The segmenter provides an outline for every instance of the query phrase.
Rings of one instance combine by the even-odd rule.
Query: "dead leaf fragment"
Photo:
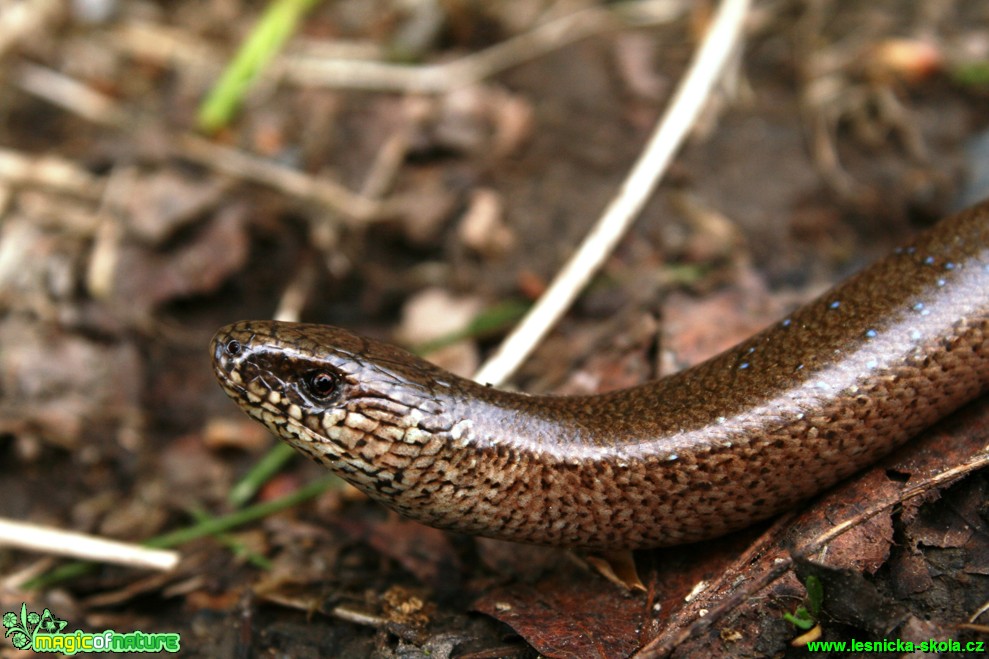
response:
[[[473,608],[509,625],[542,655],[558,658],[605,658],[629,656],[639,645],[639,631],[647,626],[652,616],[641,595],[632,595],[614,586],[600,587],[606,582],[596,578],[565,579],[557,577],[545,579],[533,585],[517,584],[489,591],[474,603]]]
[[[229,187],[228,183],[214,177],[193,178],[179,173],[173,169],[166,169],[154,175],[132,181],[125,209],[121,209],[128,215],[127,227],[129,234],[150,245],[158,245],[195,220],[219,202],[223,194]]]
[[[403,308],[401,325],[398,332],[398,338],[407,345],[421,345],[455,336],[465,330],[481,309],[481,299],[468,296],[455,296],[441,288],[429,288],[411,297]],[[477,348],[472,341],[456,340],[430,351],[427,358],[452,372],[467,377],[477,368],[479,357]]]
[[[458,229],[458,235],[465,245],[478,253],[488,257],[497,257],[511,250],[515,243],[515,233],[504,223],[504,206],[500,195],[492,189],[478,188],[472,192],[466,211],[461,219]]]
[[[208,221],[197,234],[181,244],[163,251],[132,241],[121,244],[114,277],[113,294],[117,306],[139,316],[173,299],[214,291],[232,272],[240,270],[247,258],[248,240],[245,225],[246,207],[231,204]]]

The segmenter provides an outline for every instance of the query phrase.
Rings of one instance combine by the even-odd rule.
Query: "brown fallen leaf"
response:
[[[123,242],[117,257],[112,294],[112,299],[116,307],[129,310],[130,316],[139,318],[162,304],[177,298],[214,291],[230,274],[239,270],[247,259],[248,241],[245,225],[246,206],[232,205],[226,207],[215,216],[207,221],[193,237],[169,249],[161,250],[133,241]]]
[[[488,591],[474,602],[473,608],[508,624],[542,655],[558,658],[608,658],[629,656],[641,642],[640,631],[649,629],[652,615],[644,597],[630,594],[599,577],[575,578],[571,575],[556,574],[531,585],[520,584]]]

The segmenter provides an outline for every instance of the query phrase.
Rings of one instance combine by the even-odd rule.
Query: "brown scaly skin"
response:
[[[329,326],[262,321],[238,322],[219,331],[211,343],[215,372],[226,393],[273,432],[386,505],[412,518],[440,528],[516,541],[600,550],[665,546],[710,538],[774,515],[869,464],[923,428],[989,388],[989,202],[947,219],[905,247],[740,345],[686,371],[633,388],[587,397],[532,396],[496,390],[459,378],[400,349]]]

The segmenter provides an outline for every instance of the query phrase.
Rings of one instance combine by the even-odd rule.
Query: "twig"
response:
[[[393,212],[389,202],[376,200],[352,192],[341,184],[325,176],[314,176],[270,162],[235,149],[221,146],[193,134],[181,134],[176,139],[178,155],[238,178],[250,180],[271,186],[290,196],[300,197],[329,207],[346,217],[359,221],[369,221],[385,217]],[[22,64],[17,71],[17,82],[24,90],[95,123],[126,129],[133,124],[116,101],[71,78],[46,68],[31,64]],[[0,176],[14,162],[10,157],[10,152],[0,151]]]
[[[944,487],[972,472],[989,465],[989,446],[962,464],[950,468],[903,490],[892,501],[880,502],[824,532],[803,545],[795,549],[793,553],[801,556],[814,554],[835,538],[850,529],[860,525],[888,509],[939,487]]]
[[[317,271],[313,259],[307,256],[301,262],[295,274],[283,292],[278,304],[277,309],[273,317],[276,320],[288,322],[299,322],[302,311],[311,293],[316,280]]]
[[[26,62],[20,64],[14,71],[15,81],[24,90],[97,124],[116,126],[124,125],[125,116],[115,100],[70,77],[46,67]]]
[[[38,156],[0,148],[0,181],[21,185],[40,185],[76,195],[93,198],[98,197],[102,189],[101,180],[71,161],[55,156],[48,155]]]
[[[108,27],[105,38],[106,47],[119,51],[121,55],[139,61],[147,62],[166,68],[183,69],[183,74],[211,80],[221,68],[220,62],[225,56],[218,46],[185,30],[152,22],[145,22],[131,19],[112,27]]]
[[[642,154],[614,199],[580,246],[527,316],[476,374],[474,379],[483,383],[500,384],[511,375],[569,306],[593,274],[612,251],[648,199],[676,151],[682,143],[720,77],[741,36],[743,24],[749,4],[749,0],[724,0],[721,5],[668,110],[659,123]]]
[[[484,50],[446,63],[417,66],[393,64],[383,62],[324,58],[308,56],[283,56],[279,62],[285,80],[311,86],[419,93],[442,93],[478,82],[498,72],[536,58],[570,43],[614,28],[620,19],[627,24],[646,25],[669,22],[681,14],[687,3],[662,1],[622,3],[611,10],[591,8],[569,14]]]
[[[71,532],[7,519],[0,519],[0,545],[8,546],[33,551],[88,560],[168,571],[178,565],[179,557],[178,552],[150,548],[133,544],[120,542],[75,532]]]
[[[387,216],[390,211],[387,202],[380,202],[354,193],[339,183],[326,177],[318,177],[265,160],[235,149],[221,146],[192,134],[186,134],[179,138],[181,155],[204,164],[211,168],[239,178],[251,180],[269,185],[289,195],[308,199],[326,205],[355,220],[368,221]]]
[[[380,199],[390,190],[394,182],[408,152],[410,129],[415,119],[410,117],[387,138],[378,151],[361,188],[360,195],[372,199]]]

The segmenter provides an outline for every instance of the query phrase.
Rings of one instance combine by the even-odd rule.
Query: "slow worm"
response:
[[[375,499],[409,517],[437,527],[515,541],[601,550],[665,546],[711,538],[776,514],[871,463],[925,427],[986,390],[989,383],[989,202],[948,218],[904,247],[739,345],[690,369],[632,388],[592,396],[560,397],[505,392],[460,378],[398,348],[329,326],[246,320],[220,329],[211,345],[215,373],[226,392],[250,414],[291,445],[331,469]]]

